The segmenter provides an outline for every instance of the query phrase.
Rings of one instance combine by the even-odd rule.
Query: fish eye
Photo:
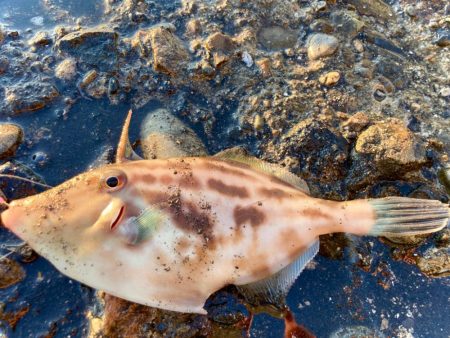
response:
[[[126,177],[125,173],[119,170],[111,170],[113,171],[106,172],[101,180],[101,188],[108,192],[112,192],[116,191],[120,189],[125,185],[126,181]]]

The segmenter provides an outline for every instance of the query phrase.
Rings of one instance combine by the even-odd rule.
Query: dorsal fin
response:
[[[309,188],[307,184],[304,180],[292,173],[288,170],[280,165],[263,161],[263,160],[257,158],[249,155],[245,149],[241,147],[232,147],[234,148],[227,149],[216,154],[213,156],[224,160],[233,161],[245,164],[249,166],[253,169],[276,177],[284,182],[288,183],[305,193],[308,194],[310,193]]]
[[[116,163],[121,163],[125,162],[129,160],[137,160],[142,158],[134,152],[131,146],[129,139],[129,128],[132,115],[132,110],[130,109],[127,116],[123,126],[116,153]]]
[[[290,289],[307,264],[315,257],[319,250],[319,240],[316,240],[293,262],[272,276],[256,282],[248,284],[236,286],[239,291],[247,300],[251,305],[258,306],[269,305],[284,306],[286,297]]]

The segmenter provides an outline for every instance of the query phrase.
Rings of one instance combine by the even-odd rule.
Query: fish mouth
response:
[[[113,221],[112,221],[110,225],[110,229],[112,230],[118,225],[122,218],[124,214],[125,210],[125,206],[122,205]]]

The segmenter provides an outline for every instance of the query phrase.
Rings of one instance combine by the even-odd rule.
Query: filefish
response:
[[[339,232],[345,232],[357,235],[388,236],[414,235],[436,232],[447,226],[449,219],[449,207],[439,201],[396,197],[338,202],[311,197],[305,182],[282,167],[252,157],[226,152],[207,157],[190,157],[148,160],[137,159],[130,149],[128,135],[131,112],[124,126],[118,148],[115,163],[85,172],[43,193],[12,201],[0,215],[3,225],[29,244],[36,252],[47,259],[62,273],[89,286],[130,301],[158,308],[182,312],[205,314],[204,303],[210,295],[225,286],[233,284],[250,299],[260,297],[272,302],[285,296],[299,274],[318,251],[320,235]]]

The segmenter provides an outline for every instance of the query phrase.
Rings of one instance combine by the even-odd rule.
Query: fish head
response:
[[[121,247],[132,245],[136,235],[128,225],[131,218],[136,217],[141,210],[137,204],[139,199],[134,194],[131,173],[125,164],[113,164],[81,174],[45,192],[25,198],[13,201],[9,205],[8,209],[1,213],[1,220],[3,225],[29,244],[35,251],[49,260],[62,272],[78,280],[85,280],[77,275],[88,273],[75,268],[83,263],[92,265],[104,266],[109,262],[114,260]]]

